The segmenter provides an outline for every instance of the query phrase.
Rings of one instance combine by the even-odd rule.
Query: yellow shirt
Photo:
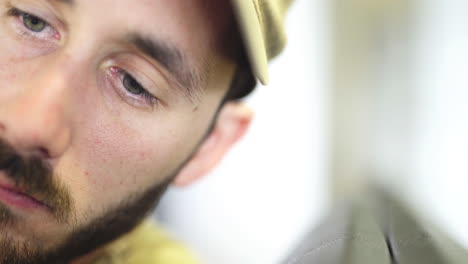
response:
[[[180,244],[170,239],[169,236],[155,226],[151,220],[146,220],[130,233],[113,242],[105,248],[104,253],[93,264],[195,264],[199,263],[188,249],[187,249]]]

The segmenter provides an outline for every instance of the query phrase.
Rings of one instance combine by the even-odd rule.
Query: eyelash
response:
[[[116,67],[110,67],[109,72],[112,77],[111,81],[113,86],[116,86],[118,94],[125,97],[125,98],[130,100],[132,104],[141,104],[142,99],[145,104],[151,107],[158,106],[156,105],[160,102],[159,99],[150,93],[131,75],[124,70],[120,68]],[[124,84],[124,77],[129,77],[135,80],[141,88],[141,94],[137,95],[132,93],[128,91]],[[118,79],[118,83],[114,82]]]
[[[60,33],[51,26],[50,23],[40,17],[13,7],[6,11],[8,15],[17,19],[17,25],[18,29],[23,36],[34,38],[35,40],[40,39],[40,40],[53,39],[57,41],[61,39]],[[38,19],[45,24],[45,29],[40,32],[35,32],[27,28],[24,24],[24,16],[30,16]],[[49,36],[41,36],[45,34]]]

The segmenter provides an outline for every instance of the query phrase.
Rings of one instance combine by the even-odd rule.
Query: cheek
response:
[[[3,111],[4,107],[6,107],[15,101],[18,96],[25,90],[23,84],[27,81],[28,77],[34,76],[38,68],[28,63],[24,63],[6,59],[0,55],[0,111]]]
[[[41,66],[41,61],[37,60],[33,60],[20,58],[11,54],[11,53],[5,51],[4,47],[1,46],[1,40],[0,42],[0,100],[6,100],[13,97],[21,92],[23,88],[22,84],[28,81],[33,77],[38,75],[41,68],[43,68],[43,63]]]
[[[86,192],[81,194],[101,201],[106,204],[124,199],[131,194],[136,193],[164,180],[173,173],[189,152],[182,150],[180,140],[176,139],[181,136],[174,133],[166,132],[170,129],[154,128],[152,133],[143,133],[136,129],[132,129],[126,123],[114,116],[110,116],[106,109],[94,109],[91,113],[82,115],[92,118],[87,118],[86,122],[82,122],[73,144],[73,156],[79,166],[82,184],[86,187]]]
[[[29,72],[27,68],[19,62],[8,56],[2,51],[0,47],[0,79],[1,77],[0,88],[1,86],[0,92],[4,92],[8,90],[14,90],[12,86],[16,82],[17,82],[20,77],[25,75]]]

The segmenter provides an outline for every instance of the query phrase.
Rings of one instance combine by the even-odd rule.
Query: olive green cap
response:
[[[245,46],[254,76],[263,84],[267,84],[269,79],[268,70],[268,61],[279,54],[284,48],[286,41],[286,36],[284,30],[284,18],[287,10],[292,0],[232,0],[232,2],[240,29],[243,36]]]

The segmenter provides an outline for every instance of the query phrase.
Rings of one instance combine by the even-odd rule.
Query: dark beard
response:
[[[89,253],[129,232],[145,219],[148,215],[157,205],[160,198],[172,181],[172,176],[170,179],[153,187],[138,197],[121,204],[108,212],[104,215],[85,226],[73,232],[67,241],[59,248],[51,252],[36,257],[37,262],[6,262],[13,264],[62,264]]]
[[[174,178],[183,166],[183,165],[164,181],[153,186],[140,194],[136,194],[108,211],[101,216],[82,227],[76,228],[59,247],[51,250],[46,250],[40,247],[40,243],[34,237],[29,241],[19,243],[4,230],[14,225],[18,217],[7,207],[0,203],[0,264],[63,264],[91,252],[129,232],[141,222],[156,206],[160,198]],[[37,157],[23,157],[10,146],[0,139],[0,170],[4,170],[13,181],[20,187],[27,190],[28,194],[40,194],[45,200],[54,217],[61,223],[70,224],[74,208],[72,199],[67,188],[58,182],[57,177],[53,176],[52,170],[44,161]]]

